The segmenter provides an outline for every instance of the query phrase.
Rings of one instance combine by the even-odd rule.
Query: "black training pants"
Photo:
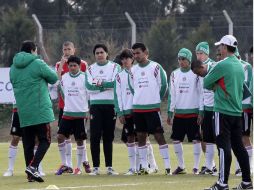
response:
[[[116,116],[114,110],[114,105],[104,105],[101,104],[97,105],[91,105],[90,110],[90,145],[93,164],[93,167],[99,167],[100,165],[100,141],[102,136],[103,142],[103,147],[105,159],[105,163],[106,167],[112,167],[112,159],[113,147],[114,133],[116,120]]]

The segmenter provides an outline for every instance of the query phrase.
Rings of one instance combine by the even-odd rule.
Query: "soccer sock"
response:
[[[253,152],[253,147],[252,146],[249,146],[245,147],[248,153],[250,165],[250,169],[252,173],[253,166],[252,166]]]
[[[147,145],[139,147],[138,146],[139,157],[142,168],[147,169],[148,169],[148,167],[147,154],[148,150]]]
[[[8,155],[9,161],[8,170],[12,170],[13,172],[14,168],[14,164],[16,159],[17,151],[17,146],[14,146],[10,145]]]
[[[58,146],[61,159],[62,165],[66,165],[64,166],[68,165],[66,163],[66,143],[64,142],[60,144],[58,144]]]
[[[81,166],[83,157],[84,148],[83,144],[82,146],[77,146],[77,168],[79,168],[80,170]]]
[[[159,147],[160,153],[164,161],[165,168],[171,168],[170,163],[170,157],[169,153],[168,144],[163,144],[165,145],[160,145]]]
[[[148,159],[147,157],[148,160],[149,165],[150,163],[150,168],[153,169],[157,168],[157,166],[154,155],[153,150],[153,148],[150,142],[146,142],[148,143],[146,144],[148,149],[147,153]]]
[[[70,139],[66,139],[68,140],[65,140],[66,146],[66,153],[65,151],[66,157],[66,162],[67,166],[72,168],[73,167],[72,162],[72,144]]]
[[[136,157],[136,171],[139,171],[140,167],[140,161],[139,154],[138,147],[137,143],[135,143]]]
[[[88,162],[88,159],[86,145],[86,141],[84,141],[84,146],[83,153],[83,157],[82,162]]]
[[[38,171],[41,173],[43,173],[42,167],[42,163],[40,163],[38,167]],[[34,154],[35,156],[38,146],[34,146]]]
[[[126,146],[127,144],[128,151],[128,155],[130,164],[130,168],[134,170],[136,170],[136,150],[135,143],[127,143]]]
[[[210,170],[212,170],[214,166],[213,163],[214,165],[214,144],[207,143],[206,146],[205,161],[205,166]]]
[[[200,160],[201,154],[201,143],[200,142],[198,143],[194,143],[193,146],[194,160],[194,168],[198,169],[199,167]]]
[[[183,155],[183,147],[181,142],[179,143],[175,143],[174,146],[174,150],[178,160],[178,164],[180,168],[184,169],[185,167]]]

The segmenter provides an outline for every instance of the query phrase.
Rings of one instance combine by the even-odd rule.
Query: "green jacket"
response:
[[[239,60],[233,55],[232,55],[219,62],[208,74],[204,79],[204,88],[211,90],[213,89],[215,90],[214,101],[214,111],[233,116],[241,116],[242,110],[243,87],[244,79],[244,73],[243,68]]]
[[[48,89],[48,83],[53,84],[58,80],[57,74],[42,60],[37,56],[30,53],[20,52],[15,55],[13,59],[13,63],[10,70],[10,79],[13,86],[14,93],[18,110],[20,122],[21,127],[25,127],[44,123],[48,123],[54,121],[54,116],[52,106]]]

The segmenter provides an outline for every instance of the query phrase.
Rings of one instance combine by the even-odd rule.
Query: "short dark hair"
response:
[[[108,53],[108,49],[106,45],[104,44],[96,44],[93,49],[93,53],[95,56],[95,52],[97,48],[101,48],[107,53]]]
[[[236,47],[234,47],[226,45],[228,51],[232,53],[235,53],[236,49]]]
[[[121,52],[120,57],[121,60],[125,58],[129,58],[133,59],[134,56],[132,50],[130,49],[125,49]]]
[[[191,62],[191,70],[194,70],[196,68],[200,68],[202,65],[203,64],[202,61],[198,60],[195,60]]]
[[[79,66],[81,63],[81,59],[79,57],[72,55],[68,58],[67,62],[68,66],[70,62],[74,62],[78,64]]]
[[[114,62],[120,65],[121,67],[122,65],[122,61],[121,63],[120,55],[116,55],[116,56],[113,61]]]
[[[140,48],[143,52],[148,49],[147,48],[143,43],[138,42],[134,44],[133,44],[132,48],[133,50],[136,49]]]
[[[35,51],[37,47],[35,43],[34,42],[30,40],[25,40],[27,41],[23,41],[21,45],[20,51],[22,51],[28,53],[32,53],[32,51]]]
[[[63,46],[73,46],[74,48],[74,43],[70,41],[65,41],[63,44]]]

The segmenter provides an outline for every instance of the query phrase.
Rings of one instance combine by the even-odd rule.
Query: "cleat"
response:
[[[13,176],[13,170],[8,170],[2,175],[5,177],[9,177]]]
[[[229,190],[229,189],[228,185],[224,186],[223,186],[216,182],[214,185],[209,188],[205,188],[204,190]]]
[[[148,175],[149,173],[148,169],[142,168],[141,168],[138,173],[138,175]]]
[[[193,172],[194,175],[198,175],[199,173],[198,169],[197,168],[193,168],[192,172]]]
[[[75,168],[73,172],[73,175],[81,175],[82,172],[81,171],[79,168]]]
[[[247,184],[246,184],[243,182],[242,182],[236,187],[235,187],[231,189],[236,190],[249,189],[253,189],[253,186],[251,182]]]
[[[83,166],[85,170],[86,173],[91,173],[91,168],[88,161],[84,161],[86,162],[83,162]]]
[[[41,177],[37,169],[31,166],[28,166],[25,171],[30,177],[31,175],[31,178],[38,182],[44,182],[44,181]]]
[[[218,172],[216,167],[215,165],[212,169],[213,173],[217,173]]]
[[[70,167],[63,165],[61,165],[57,171],[56,170],[55,175],[62,175],[64,173],[74,173],[72,172],[74,171],[70,172],[70,168],[72,170]]]
[[[183,169],[178,166],[174,172],[173,171],[173,175],[184,174],[186,174],[187,173],[185,168]]]
[[[98,168],[94,168],[91,172],[91,173],[88,174],[94,176],[96,175],[100,175],[99,170]]]
[[[200,173],[204,173],[202,171],[207,169],[207,167],[206,166],[202,166],[200,170]]]
[[[124,175],[135,175],[136,173],[134,169],[130,168]]]
[[[107,171],[107,175],[119,175],[119,173],[115,172],[113,168],[112,167],[108,167]]]
[[[172,175],[170,168],[166,168],[165,171],[165,175]]]
[[[150,168],[149,171],[149,173],[158,173],[159,171],[159,169],[157,168]]]
[[[235,172],[235,174],[237,177],[241,177],[242,175],[241,169],[237,169]]]

